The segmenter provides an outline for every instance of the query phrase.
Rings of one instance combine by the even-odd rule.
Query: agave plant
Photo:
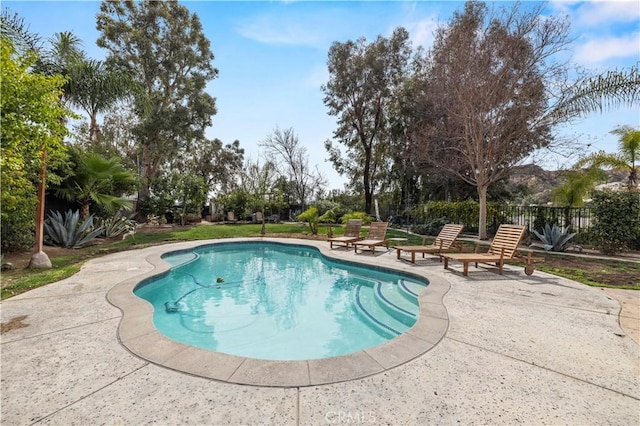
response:
[[[531,243],[530,247],[536,247],[543,248],[547,251],[559,252],[564,251],[569,240],[574,237],[577,233],[568,233],[568,227],[558,227],[556,223],[552,226],[548,223],[544,225],[543,235],[534,230],[534,234],[542,241],[540,242]]]
[[[45,232],[53,245],[69,248],[76,248],[85,244],[100,235],[103,231],[102,226],[94,229],[93,222],[93,215],[90,215],[87,219],[80,223],[79,222],[80,215],[78,209],[74,212],[68,210],[63,217],[61,213],[57,211],[50,213],[47,220],[44,225]]]
[[[102,235],[107,238],[115,237],[127,232],[135,231],[136,227],[136,223],[132,220],[118,212],[112,216],[101,221],[101,226],[103,230]]]

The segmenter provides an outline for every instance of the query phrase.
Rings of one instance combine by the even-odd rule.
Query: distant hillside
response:
[[[536,165],[530,164],[515,167],[509,177],[507,186],[513,191],[518,192],[518,188],[526,188],[525,193],[519,202],[523,204],[545,204],[551,201],[551,193],[554,188],[560,185],[564,182],[562,178],[562,171],[547,171]],[[614,182],[624,182],[626,178],[625,172],[619,172],[607,171],[607,180],[601,184],[606,184]]]

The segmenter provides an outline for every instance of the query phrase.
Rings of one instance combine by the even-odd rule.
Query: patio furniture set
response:
[[[426,244],[426,236],[421,245],[397,245],[391,249],[396,249],[397,259],[416,263],[416,254],[421,254],[423,259],[426,254],[437,255],[442,263],[444,259],[444,268],[449,270],[449,260],[463,263],[463,276],[467,276],[470,262],[477,268],[479,264],[495,265],[498,269],[498,273],[502,274],[505,263],[509,261],[517,261],[525,264],[524,271],[526,275],[531,275],[534,271],[534,262],[540,260],[532,257],[532,252],[528,250],[528,256],[523,256],[518,250],[518,246],[526,230],[525,226],[505,224],[501,225],[486,252],[479,252],[479,246],[477,245],[474,253],[450,253],[455,249],[462,252],[462,245],[457,240],[463,228],[463,225],[453,224],[446,224],[431,244]],[[361,237],[362,220],[352,219],[347,222],[344,235],[335,237],[329,238],[330,248],[341,247],[348,249],[353,247],[355,252],[370,251],[375,254],[376,248],[385,247],[389,251],[389,242],[394,239],[386,238],[388,222],[371,222],[367,237]]]

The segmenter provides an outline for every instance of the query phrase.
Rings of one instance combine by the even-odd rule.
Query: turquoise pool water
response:
[[[171,339],[190,345],[229,354],[267,360],[298,360],[324,358],[348,354],[386,342],[407,330],[415,323],[418,315],[417,296],[428,283],[412,276],[395,274],[387,270],[367,268],[326,258],[316,249],[303,246],[263,242],[238,243],[224,243],[200,247],[191,251],[169,253],[162,258],[173,266],[169,272],[137,286],[133,293],[154,305],[154,324],[159,331]]]

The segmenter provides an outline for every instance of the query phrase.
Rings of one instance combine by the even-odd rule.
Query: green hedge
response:
[[[428,224],[437,221],[443,220],[447,223],[452,223],[463,224],[465,227],[465,232],[477,232],[479,220],[479,203],[474,201],[448,202],[444,201],[432,201],[416,206],[412,211],[412,216],[417,223]],[[487,208],[488,228],[496,227],[506,220],[506,216],[499,207],[504,206],[496,203],[488,203]]]
[[[614,254],[636,245],[639,238],[638,231],[640,227],[640,191],[629,192],[596,191],[592,193],[594,222],[592,230],[595,237],[596,247],[605,254]]]

